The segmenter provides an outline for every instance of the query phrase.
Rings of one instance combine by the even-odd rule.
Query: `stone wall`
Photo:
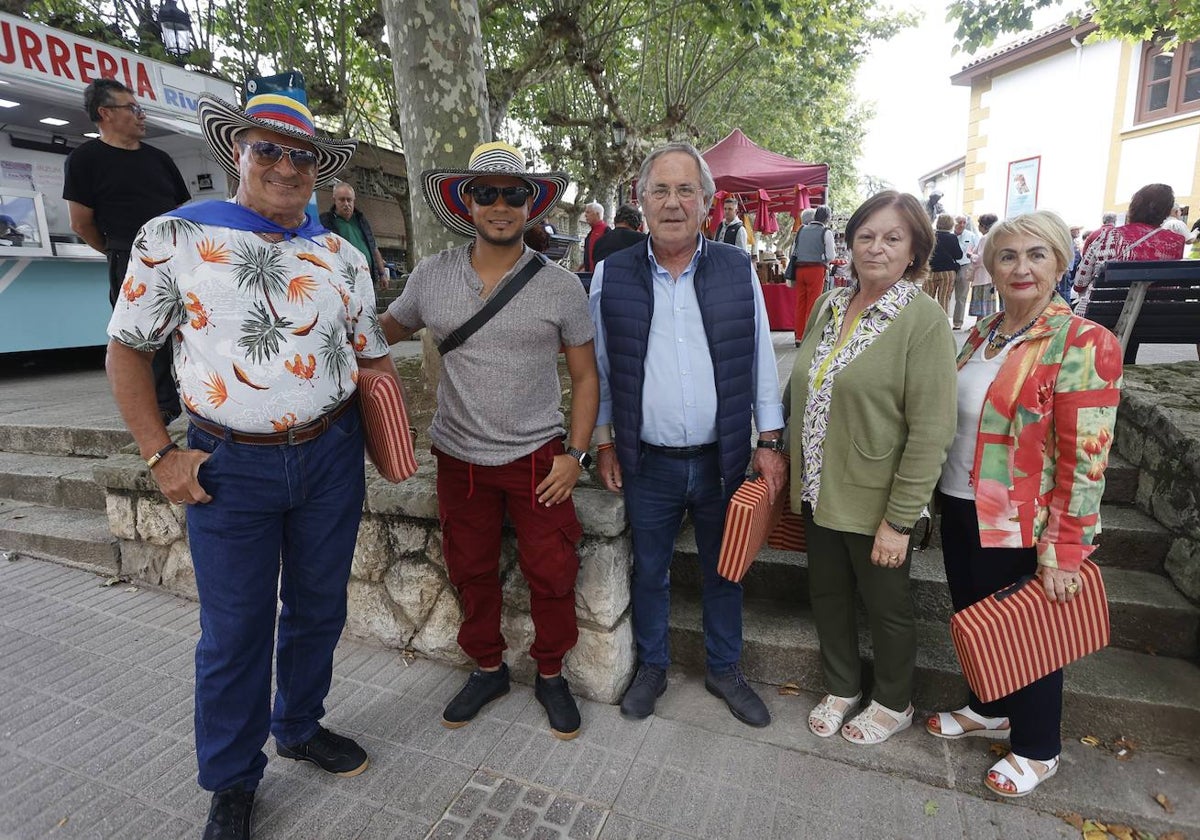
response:
[[[347,633],[441,661],[465,665],[468,661],[455,640],[462,613],[455,589],[449,583],[442,554],[432,462],[423,460],[418,475],[397,486],[378,478],[369,465],[367,495],[349,583]],[[599,488],[580,487],[574,497],[584,536],[579,548],[581,566],[575,592],[580,641],[564,662],[564,671],[576,693],[601,702],[615,703],[632,675],[635,658],[629,608],[629,575],[631,553],[623,503],[618,497]],[[94,470],[97,482],[105,488],[109,526],[121,544],[121,574],[193,599],[197,598],[187,538],[184,507],[169,504],[160,493],[140,457],[126,454],[111,456]],[[501,574],[504,596],[502,628],[509,647],[507,659],[516,679],[532,683],[535,668],[527,653],[533,637],[528,590],[517,566],[515,536],[507,528],[502,545]]]
[[[1173,532],[1174,538],[1165,563],[1165,570],[1182,593],[1194,601],[1200,601],[1200,361],[1182,363],[1126,367],[1124,388],[1115,431],[1115,446],[1120,455],[1140,469],[1136,500],[1139,507]]]

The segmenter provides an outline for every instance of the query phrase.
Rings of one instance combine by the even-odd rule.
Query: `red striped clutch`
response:
[[[394,376],[379,371],[359,368],[357,382],[367,453],[373,463],[384,478],[395,484],[415,474],[417,467],[407,413],[399,385]]]
[[[1024,579],[954,614],[951,620],[951,636],[965,676],[974,693],[985,703],[1005,696],[1066,665],[1108,645],[1110,636],[1110,621],[1104,584],[1098,567],[1086,559],[1079,570],[1082,586],[1080,593],[1066,605],[1053,602],[1046,595],[1038,578]]]
[[[740,582],[764,543],[776,549],[799,551],[806,550],[803,519],[791,511],[786,483],[773,504],[767,502],[767,486],[764,479],[758,477],[744,482],[732,497],[728,507],[717,570],[721,576],[734,582]]]

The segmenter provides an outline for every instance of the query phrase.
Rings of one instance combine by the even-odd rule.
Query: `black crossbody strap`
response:
[[[462,325],[451,332],[438,346],[438,351],[443,356],[457,348],[501,310],[548,261],[542,254],[535,252],[533,257],[519,273],[486,302],[483,308]]]

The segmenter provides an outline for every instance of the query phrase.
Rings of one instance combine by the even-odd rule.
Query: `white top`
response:
[[[945,495],[961,499],[975,500],[975,492],[972,477],[980,417],[989,388],[997,376],[1011,344],[1006,345],[993,359],[985,359],[984,354],[987,345],[986,340],[958,373],[958,411],[957,430],[946,459],[938,487]]]

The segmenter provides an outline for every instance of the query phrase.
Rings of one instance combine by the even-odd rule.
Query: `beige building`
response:
[[[350,184],[356,192],[356,206],[368,220],[376,237],[377,244],[386,261],[395,264],[397,269],[406,273],[413,267],[407,264],[408,246],[408,231],[411,225],[411,208],[405,156],[401,153],[360,142],[349,167],[342,174],[342,180]],[[318,191],[318,206],[322,213],[332,209],[332,187]]]

